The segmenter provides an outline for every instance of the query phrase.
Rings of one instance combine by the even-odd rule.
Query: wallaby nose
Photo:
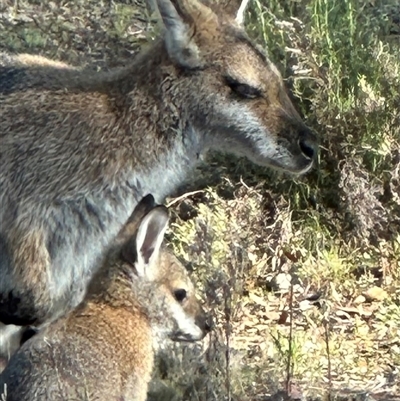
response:
[[[315,136],[313,135],[307,134],[305,135],[304,135],[300,138],[298,143],[301,151],[305,157],[309,159],[313,159],[314,158],[317,151],[317,146],[316,142],[313,137]]]

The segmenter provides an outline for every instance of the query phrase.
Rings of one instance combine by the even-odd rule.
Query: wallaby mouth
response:
[[[301,170],[295,171],[297,172],[292,172],[293,175],[298,176],[302,175],[306,173],[311,170],[314,165],[314,161],[312,159],[309,164]]]
[[[282,147],[286,147],[290,154],[272,161],[271,165],[276,168],[295,175],[301,175],[307,173],[316,164],[318,157],[318,143],[316,135],[312,131],[305,127],[300,133],[297,142],[291,143],[287,142],[283,142]]]

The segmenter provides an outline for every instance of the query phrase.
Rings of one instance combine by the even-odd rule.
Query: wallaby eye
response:
[[[244,83],[242,83],[236,80],[231,77],[225,77],[226,81],[228,85],[232,90],[234,92],[240,96],[246,98],[252,99],[257,98],[261,96],[261,92],[259,89]]]
[[[175,290],[174,293],[175,299],[179,302],[180,302],[184,301],[187,296],[187,293],[185,289],[177,289],[179,290]]]

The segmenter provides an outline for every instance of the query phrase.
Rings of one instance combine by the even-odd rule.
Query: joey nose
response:
[[[197,316],[195,320],[197,326],[205,333],[207,333],[211,331],[213,327],[213,322],[211,316],[203,314],[201,316]]]

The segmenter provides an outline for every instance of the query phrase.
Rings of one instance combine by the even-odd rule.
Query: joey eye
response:
[[[187,296],[187,293],[185,289],[179,289],[174,291],[174,296],[177,301],[180,302],[184,301]]]
[[[242,83],[230,77],[225,77],[227,85],[232,89],[233,93],[234,92],[238,95],[245,98],[252,99],[257,98],[261,96],[261,92],[259,89],[244,83]]]

